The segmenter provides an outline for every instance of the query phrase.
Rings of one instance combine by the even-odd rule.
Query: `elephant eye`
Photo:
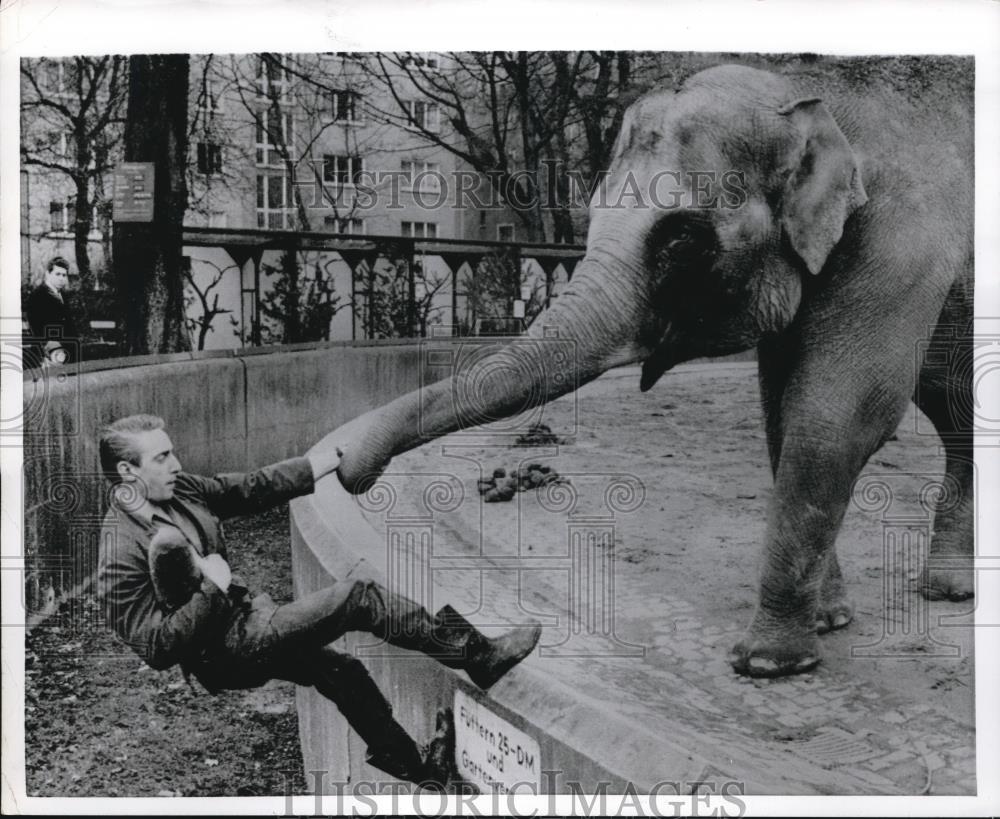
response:
[[[680,246],[693,241],[710,240],[714,234],[713,224],[707,216],[698,212],[684,211],[669,213],[659,220],[651,234],[653,241],[663,247],[671,247]]]
[[[672,257],[680,257],[693,260],[712,255],[715,248],[715,237],[712,225],[689,218],[665,218],[657,230],[659,247]]]
[[[693,233],[689,229],[685,227],[671,237],[666,243],[666,247],[671,250],[680,248],[694,241],[695,237]]]

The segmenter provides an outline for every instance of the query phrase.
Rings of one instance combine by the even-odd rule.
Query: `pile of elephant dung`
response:
[[[491,478],[478,480],[477,484],[479,493],[485,502],[503,502],[510,501],[518,491],[525,491],[552,483],[569,483],[568,479],[561,476],[549,466],[533,463],[518,469],[514,469],[509,475],[504,467],[495,469]]]
[[[515,442],[514,446],[525,447],[529,447],[555,445],[566,442],[556,435],[547,424],[537,423],[530,426],[528,432],[518,437]]]

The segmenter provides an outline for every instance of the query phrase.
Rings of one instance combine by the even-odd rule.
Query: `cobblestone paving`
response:
[[[406,591],[414,595],[423,587],[463,591],[477,623],[514,623],[528,610],[546,625],[540,653],[528,661],[605,708],[649,730],[666,734],[679,725],[691,733],[684,740],[714,769],[739,780],[742,766],[760,771],[794,769],[806,791],[851,794],[975,794],[975,737],[972,689],[972,628],[942,628],[937,617],[965,612],[953,604],[926,604],[915,597],[906,568],[882,563],[880,521],[875,514],[856,515],[852,554],[841,559],[862,598],[854,620],[846,629],[819,638],[825,660],[813,673],[775,680],[753,680],[735,675],[726,658],[751,615],[754,569],[742,563],[759,550],[770,483],[762,440],[751,452],[743,442],[755,427],[752,371],[713,377],[713,394],[730,415],[708,424],[701,409],[685,416],[664,401],[622,418],[618,382],[590,385],[596,406],[585,405],[594,431],[579,425],[572,446],[559,450],[558,471],[572,478],[560,497],[518,497],[513,504],[482,505],[470,490],[485,468],[550,455],[487,444],[477,450],[464,440],[458,455],[429,446],[394,461],[396,494],[393,508],[368,509],[370,520],[383,526],[389,521],[414,544],[424,542],[433,571]],[[911,435],[873,468],[891,472],[895,502],[914,509],[925,473],[906,470],[909,448],[926,444]],[[629,509],[606,515],[616,472],[636,473],[644,480],[643,514],[629,520]],[[669,452],[648,443],[668,421],[673,427]],[[429,512],[431,483],[451,485]],[[556,405],[549,417],[554,429],[571,429]],[[726,471],[751,460],[760,461],[753,471]],[[909,628],[917,615],[927,618],[923,628]],[[703,497],[704,508],[691,510],[692,497]],[[648,434],[642,426],[647,416],[657,416]],[[610,422],[600,414],[610,407],[618,413]],[[705,466],[686,461],[696,450]],[[878,599],[884,583],[892,599]]]
[[[742,627],[735,624],[728,631],[700,624],[691,604],[674,598],[660,601],[664,610],[644,625],[657,635],[651,644],[659,662],[675,669],[663,678],[665,690],[679,697],[697,725],[721,721],[714,732],[721,746],[739,736],[758,744],[760,754],[773,757],[777,765],[783,753],[792,753],[828,769],[839,769],[872,787],[873,792],[900,793],[970,794],[976,793],[974,730],[936,707],[933,701],[908,701],[893,693],[890,680],[880,687],[852,677],[848,671],[835,671],[825,668],[798,677],[775,680],[754,680],[734,675],[725,658],[728,648],[740,638]],[[761,735],[771,737],[761,743]]]

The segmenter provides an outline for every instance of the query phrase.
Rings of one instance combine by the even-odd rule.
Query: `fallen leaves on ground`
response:
[[[64,608],[27,637],[25,645],[25,753],[27,794],[34,796],[228,796],[283,795],[288,787],[305,792],[293,684],[272,682],[262,690],[223,692],[213,698],[194,682],[187,682],[178,667],[161,673],[148,668],[102,624],[94,598],[84,598]],[[226,524],[232,566],[255,591],[267,591],[278,603],[291,598],[290,562],[287,508]]]

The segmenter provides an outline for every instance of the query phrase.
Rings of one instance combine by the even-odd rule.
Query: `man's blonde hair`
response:
[[[99,448],[101,468],[106,478],[112,483],[118,483],[122,480],[117,468],[118,462],[125,461],[136,466],[140,464],[140,453],[135,441],[136,434],[165,428],[165,424],[162,418],[147,414],[136,414],[119,419],[102,428],[99,433]]]

